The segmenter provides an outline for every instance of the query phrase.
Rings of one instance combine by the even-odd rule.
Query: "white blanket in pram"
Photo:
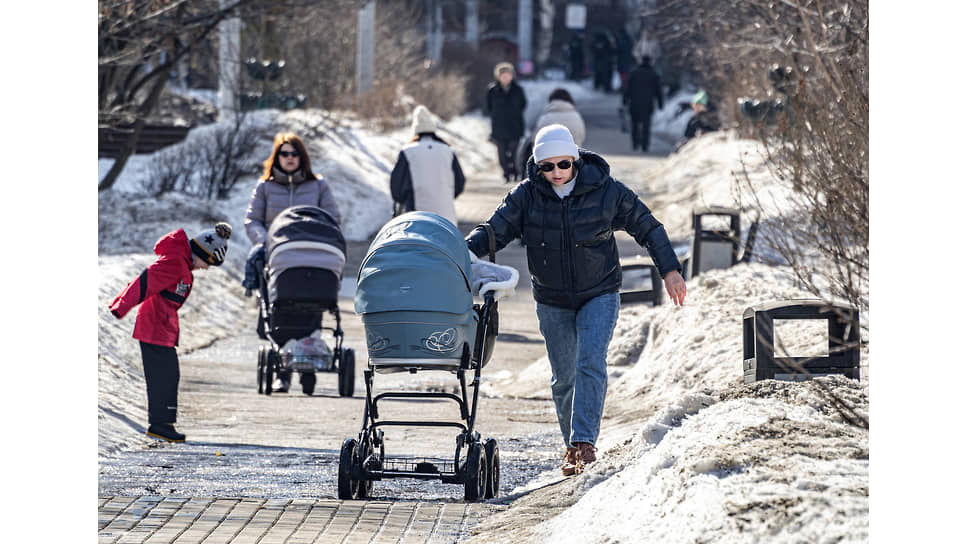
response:
[[[474,295],[482,296],[489,291],[494,293],[495,301],[512,295],[519,279],[519,273],[515,268],[485,261],[478,258],[471,252],[469,252],[471,261],[472,291]]]

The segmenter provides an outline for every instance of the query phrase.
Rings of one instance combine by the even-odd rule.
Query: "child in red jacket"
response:
[[[110,312],[119,319],[123,318],[131,309],[140,304],[132,336],[140,341],[148,401],[148,436],[174,442],[184,442],[185,435],[176,431],[174,425],[177,413],[177,392],[180,375],[176,348],[179,337],[178,310],[190,294],[193,284],[192,270],[218,266],[223,263],[232,229],[228,223],[218,222],[213,229],[206,230],[190,240],[182,228],[169,233],[156,242],[153,250],[159,257],[121,291],[110,305]]]

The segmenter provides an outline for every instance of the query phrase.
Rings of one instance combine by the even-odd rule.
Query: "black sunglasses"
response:
[[[546,172],[550,172],[554,170],[555,166],[562,170],[569,170],[572,166],[573,162],[569,160],[563,160],[556,163],[544,162],[539,164],[538,167],[541,171]]]
[[[288,158],[289,157],[299,157],[300,155],[298,151],[279,151],[279,156]]]

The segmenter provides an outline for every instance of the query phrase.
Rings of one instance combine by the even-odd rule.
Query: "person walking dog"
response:
[[[564,476],[582,472],[586,465],[596,460],[595,449],[603,410],[607,384],[606,353],[619,313],[621,276],[618,249],[613,230],[625,230],[648,251],[664,279],[667,292],[676,306],[684,303],[686,292],[680,264],[663,226],[632,190],[610,176],[610,167],[600,155],[577,147],[566,126],[553,124],[538,131],[528,166],[528,177],[508,193],[487,222],[493,231],[496,251],[521,237],[525,244],[540,331],[544,339],[552,373],[551,388],[558,421],[566,449],[561,469]],[[482,225],[466,237],[471,254],[481,256],[489,252],[488,234]]]
[[[134,307],[139,306],[132,336],[139,341],[147,391],[148,415],[147,436],[171,442],[184,442],[186,437],[174,428],[177,418],[177,399],[180,374],[176,348],[178,344],[180,332],[177,312],[191,293],[194,283],[193,270],[206,269],[210,266],[219,266],[223,263],[232,229],[228,223],[220,222],[211,229],[203,231],[190,240],[183,229],[178,229],[167,234],[155,243],[154,252],[159,257],[137,277],[126,285],[110,304],[109,309],[116,318],[121,319]]]

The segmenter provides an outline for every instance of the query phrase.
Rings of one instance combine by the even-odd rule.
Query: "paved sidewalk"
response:
[[[483,518],[506,507],[483,503],[445,503],[292,499],[139,496],[135,497],[100,497],[98,503],[99,544],[156,543],[238,543],[266,544],[341,543],[397,543],[406,544],[429,543],[452,543],[469,534],[469,528]]]

